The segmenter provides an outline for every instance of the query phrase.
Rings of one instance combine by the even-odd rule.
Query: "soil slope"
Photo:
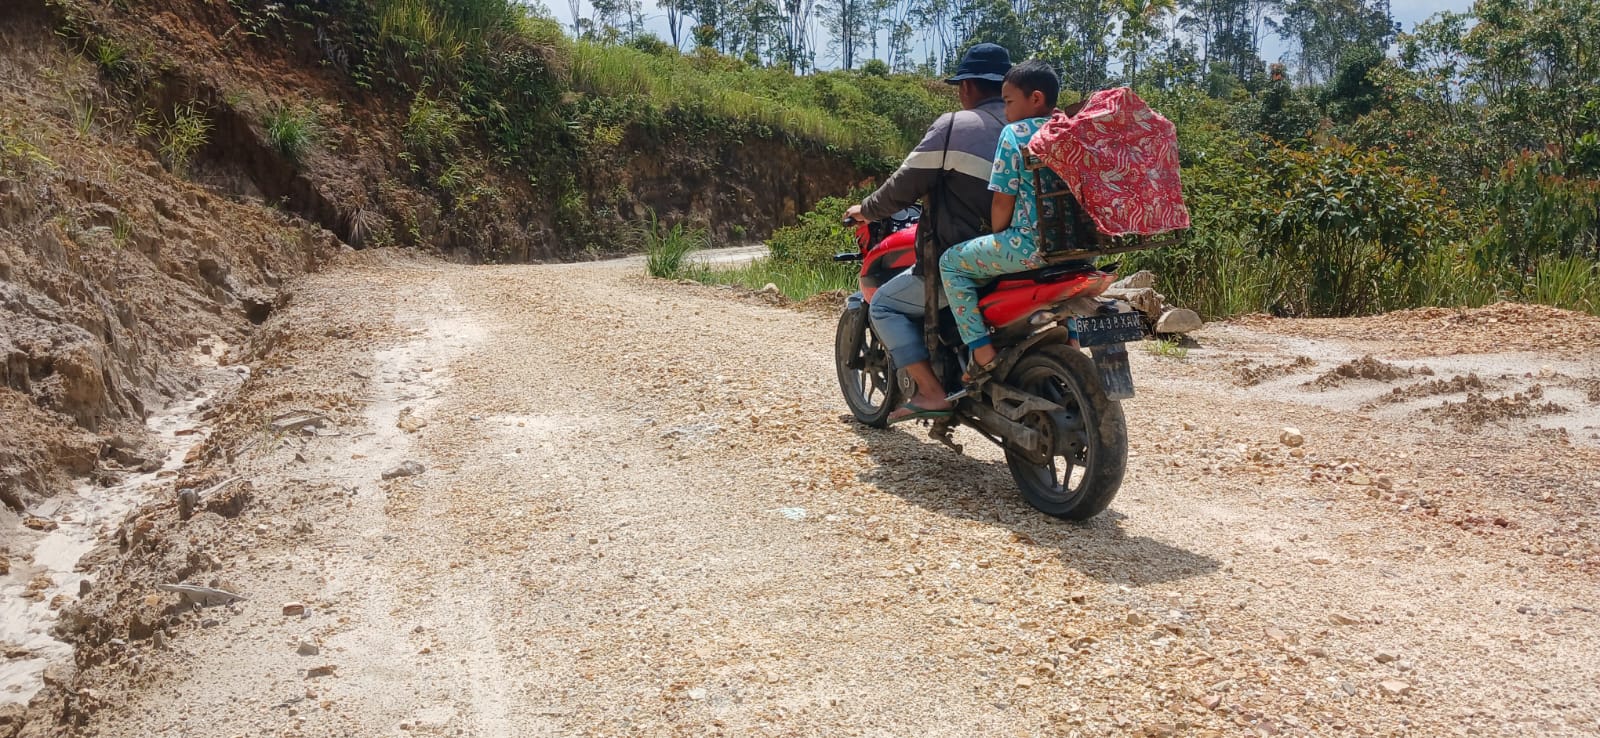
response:
[[[279,17],[279,4],[168,0],[131,4],[51,0],[0,2],[0,589],[23,610],[55,611],[53,587],[31,587],[42,569],[28,554],[62,525],[71,494],[122,485],[133,474],[159,473],[166,464],[146,422],[162,408],[192,401],[205,382],[189,356],[243,343],[285,298],[283,286],[347,248],[386,244],[417,246],[465,260],[572,259],[630,249],[615,238],[583,249],[572,232],[556,237],[556,206],[537,197],[528,172],[501,164],[472,132],[462,133],[457,156],[472,166],[470,194],[451,189],[415,160],[402,135],[415,92],[392,79],[364,89],[340,66],[341,40]],[[715,223],[724,235],[763,237],[828,193],[845,191],[862,173],[838,157],[793,147],[777,136],[745,142],[713,130],[690,141],[679,130],[630,130],[604,159],[575,164],[562,208],[591,215],[589,235],[613,233],[655,211],[666,222]],[[22,639],[37,619],[6,616],[0,642],[8,659],[36,663],[44,658]],[[308,122],[301,152],[291,155],[268,134],[268,120],[286,110]],[[0,694],[0,710],[26,698]]]
[[[85,643],[80,673],[62,676],[63,721],[79,735],[953,735],[1593,735],[1600,727],[1595,521],[1597,353],[1591,345],[1548,354],[1486,353],[1475,321],[1438,316],[1432,343],[1387,341],[1360,321],[1317,321],[1319,339],[1265,320],[1209,327],[1184,359],[1133,352],[1139,396],[1126,404],[1133,444],[1127,481],[1111,510],[1085,526],[1050,520],[1020,503],[998,452],[967,432],[963,457],[905,430],[864,430],[845,418],[832,370],[830,318],[732,299],[726,291],[646,280],[622,264],[471,268],[369,251],[311,278],[253,344],[254,370],[178,482],[150,489],[155,499],[237,475],[247,487],[182,521],[176,500],[150,505],[125,527],[122,549],[102,554],[95,589],[68,612]],[[195,610],[151,581],[178,575],[249,599]],[[1552,338],[1588,329],[1588,319],[1550,313],[1523,331]],[[275,433],[268,423],[286,413],[321,413],[326,423]],[[1492,410],[1535,392],[1531,413]],[[1471,314],[1500,323],[1520,309],[1501,306]],[[1278,443],[1285,425],[1303,433],[1303,447]]]

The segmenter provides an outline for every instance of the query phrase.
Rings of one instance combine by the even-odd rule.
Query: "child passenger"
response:
[[[1009,123],[1000,135],[988,189],[994,192],[991,216],[993,235],[980,236],[949,249],[940,260],[941,275],[948,301],[962,339],[973,353],[967,376],[972,381],[992,370],[996,354],[979,308],[977,288],[997,276],[1035,269],[1043,265],[1036,239],[1036,200],[1033,179],[1024,168],[1024,152],[1029,141],[1048,120],[1056,105],[1060,84],[1057,75],[1047,63],[1033,59],[1014,66],[1005,76],[1001,94]]]

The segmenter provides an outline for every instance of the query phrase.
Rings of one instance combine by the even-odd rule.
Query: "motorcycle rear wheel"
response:
[[[869,325],[866,306],[843,311],[837,328],[835,345],[836,367],[839,383],[847,405],[858,422],[871,427],[882,428],[887,426],[888,415],[900,404],[900,392],[892,359]],[[851,346],[859,347],[852,353]]]
[[[1065,407],[1067,413],[1033,414],[1022,421],[1051,440],[1055,454],[1043,464],[1020,451],[1006,449],[1007,464],[1026,502],[1050,516],[1077,521],[1086,520],[1107,509],[1119,488],[1126,470],[1127,438],[1125,419],[1120,403],[1107,398],[1092,360],[1080,351],[1064,345],[1047,345],[1030,350],[1008,373],[1007,383]]]

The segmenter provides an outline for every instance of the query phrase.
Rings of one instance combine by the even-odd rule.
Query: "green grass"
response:
[[[514,32],[528,15],[520,5],[500,0],[376,0],[374,4],[379,41],[383,43],[395,43],[418,50],[424,50],[436,53],[440,61],[459,61],[469,49],[500,33]]]
[[[450,102],[432,97],[420,92],[413,100],[408,113],[408,117],[402,132],[402,137],[409,148],[419,153],[435,155],[458,145],[469,120]]]
[[[1561,258],[1552,256],[1541,260],[1528,280],[1526,296],[1531,302],[1600,315],[1600,265],[1590,258],[1576,257]]]
[[[1187,359],[1188,349],[1177,341],[1157,339],[1147,344],[1146,351],[1155,356],[1180,360]]]
[[[939,112],[956,108],[955,101],[911,78],[873,78],[869,84],[882,88],[881,94],[869,94],[860,87],[868,83],[855,74],[839,72],[797,78],[786,71],[748,67],[727,58],[711,56],[656,55],[626,46],[610,46],[582,41],[570,43],[566,48],[568,82],[574,91],[601,98],[613,109],[634,109],[634,117],[647,118],[653,113],[674,111],[694,117],[738,123],[753,130],[882,160],[897,161]],[[899,111],[906,110],[919,118],[914,126],[900,119]]]
[[[173,116],[155,130],[160,155],[174,173],[182,175],[187,172],[195,156],[209,141],[211,124],[206,112],[193,101],[173,109]]]
[[[112,79],[124,79],[136,68],[136,64],[130,57],[126,48],[113,39],[101,37],[90,41],[85,50],[90,58],[102,72]]]
[[[69,98],[73,128],[79,138],[87,138],[92,134],[97,113],[97,109],[93,101],[88,99],[81,99],[72,94]]]
[[[792,300],[802,300],[820,293],[840,290],[853,291],[857,289],[856,272],[849,267],[828,263],[809,265],[782,262],[769,257],[736,267],[701,267],[688,270],[683,276],[708,284],[732,285],[758,291],[769,284],[776,286],[781,294]]]
[[[0,116],[0,174],[22,176],[36,169],[55,169],[55,164],[34,142],[34,138],[27,135],[21,130],[21,124],[7,117]]]
[[[314,145],[320,134],[320,128],[315,111],[299,106],[279,106],[272,109],[264,118],[263,125],[268,143],[282,155],[294,162],[301,162]]]
[[[693,253],[706,247],[710,238],[704,229],[690,228],[679,222],[669,227],[662,223],[652,210],[647,220],[636,228],[636,238],[642,244],[646,257],[646,269],[651,276],[659,278],[677,278],[695,270],[687,260]]]

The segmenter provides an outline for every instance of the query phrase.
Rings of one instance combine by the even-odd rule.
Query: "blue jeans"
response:
[[[889,352],[897,369],[930,359],[923,335],[924,301],[925,286],[922,279],[907,269],[884,284],[875,294],[869,308],[869,317],[876,333]]]

